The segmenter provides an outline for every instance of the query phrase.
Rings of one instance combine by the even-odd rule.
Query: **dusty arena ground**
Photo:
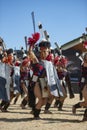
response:
[[[77,114],[75,115],[72,114],[72,105],[78,102],[79,100],[79,95],[77,94],[76,93],[75,98],[71,99],[70,100],[68,96],[66,99],[63,107],[63,111],[58,111],[56,107],[55,109],[53,106],[53,103],[50,109],[52,112],[52,114],[45,114],[43,113],[44,109],[44,106],[42,109],[40,117],[41,117],[41,120],[33,120],[33,116],[34,115],[30,114],[31,109],[27,106],[26,109],[21,109],[20,105],[21,99],[18,100],[16,105],[12,105],[14,104],[12,102],[8,110],[10,111],[7,113],[2,113],[0,110],[0,130],[87,130],[87,121],[83,122],[81,121],[83,116],[84,110],[84,108],[81,108],[77,110]]]

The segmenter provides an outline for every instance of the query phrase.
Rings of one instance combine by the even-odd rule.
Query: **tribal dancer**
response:
[[[50,57],[50,61],[52,61],[55,66],[55,67],[57,71],[58,76],[61,84],[61,86],[63,93],[64,96],[62,97],[61,95],[60,97],[55,99],[56,100],[54,104],[54,107],[58,107],[59,112],[61,110],[62,110],[63,105],[65,98],[66,100],[67,95],[67,91],[66,87],[68,87],[69,93],[70,97],[69,95],[70,98],[74,98],[74,94],[73,93],[71,84],[69,75],[67,70],[66,67],[68,61],[66,57],[62,55],[58,56],[57,55],[54,59]],[[44,113],[46,114],[50,114],[53,113],[49,111],[49,109],[51,105],[54,98],[51,96],[49,99],[48,97],[48,101],[45,107],[45,109]]]
[[[87,107],[87,53],[85,53],[83,61],[81,68],[81,77],[80,84],[82,95],[84,99],[84,101],[82,102],[78,102],[77,104],[73,105],[72,111],[74,115],[76,113],[76,109],[79,108],[83,107]],[[83,121],[87,121],[87,108],[84,113]]]
[[[27,56],[22,62],[22,63],[20,67],[20,77],[21,89],[23,90],[24,96],[23,101],[22,99],[21,105],[22,109],[25,109],[26,104],[27,106],[28,100],[28,84],[29,78],[30,64],[30,60]]]
[[[34,117],[35,119],[39,119],[41,117],[39,117],[42,106],[46,104],[47,97],[49,97],[49,93],[54,96],[56,97],[63,96],[64,96],[60,86],[60,82],[59,82],[56,70],[52,63],[53,62],[51,62],[47,60],[46,59],[50,52],[50,47],[51,45],[49,41],[44,40],[43,42],[43,40],[39,43],[40,51],[40,58],[38,62],[38,60],[35,56],[33,52],[29,50],[29,54],[31,58],[32,56],[33,63],[32,65],[33,75],[29,84],[29,104],[32,108]],[[36,98],[38,98],[38,102],[36,102]],[[30,40],[31,41],[29,38],[29,44],[31,43]]]
[[[4,78],[2,82],[3,83],[0,83],[0,85],[3,85],[1,86],[5,89],[0,92],[3,92],[4,95],[0,94],[2,95],[2,101],[0,105],[0,108],[2,112],[7,112],[7,110],[10,104],[10,89],[11,77],[11,73],[13,62],[13,49],[8,49],[7,51],[7,55],[5,58],[4,57],[2,61],[4,62],[2,63],[1,64],[2,67],[0,67],[1,71],[0,69],[0,74],[1,78]]]
[[[61,87],[62,87],[64,93],[64,97],[57,100],[56,101],[54,105],[56,107],[57,105],[58,109],[58,110],[62,110],[63,105],[65,98],[66,100],[67,94],[67,89],[68,87],[69,96],[70,98],[74,98],[74,94],[73,93],[71,84],[70,79],[70,77],[66,67],[68,62],[68,60],[65,56],[61,55],[56,57],[55,56],[54,63],[54,64],[57,70],[57,73],[59,77],[61,83]]]
[[[10,100],[11,102],[13,97],[14,99],[14,103],[15,105],[19,97],[21,92],[20,85],[20,67],[21,63],[18,59],[17,57],[14,62],[13,70],[12,81],[12,93],[11,100]]]
[[[67,60],[64,56],[57,56],[56,58],[55,56],[54,62],[55,68],[56,66],[57,74],[58,74],[61,85],[61,86],[63,90],[64,96],[62,99],[61,97],[58,99],[56,101],[54,105],[55,106],[59,107],[58,108],[58,110],[62,110],[63,105],[65,98],[66,100],[67,95],[66,84],[65,79],[67,72],[66,68]]]

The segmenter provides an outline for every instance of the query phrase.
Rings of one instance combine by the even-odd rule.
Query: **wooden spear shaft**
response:
[[[35,34],[35,20],[34,11],[30,14],[32,15],[32,19],[34,32]]]

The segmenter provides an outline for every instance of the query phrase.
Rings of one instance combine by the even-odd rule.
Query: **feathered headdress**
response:
[[[40,37],[40,33],[36,32],[37,33],[32,34],[32,37],[29,37],[28,40],[28,45],[33,46],[34,46],[37,41],[38,41]]]
[[[66,65],[68,61],[66,57],[62,56],[57,56],[54,60],[54,65],[65,66],[66,66]]]

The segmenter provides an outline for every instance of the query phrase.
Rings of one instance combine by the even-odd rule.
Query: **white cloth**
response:
[[[20,76],[20,66],[14,66],[14,77],[15,75]]]
[[[20,66],[15,66],[13,67],[14,71],[12,79],[13,77],[13,88],[14,94],[20,93]]]
[[[44,66],[46,70],[47,78],[47,82],[49,87],[51,91],[51,94],[57,97],[62,96],[64,96],[62,91],[59,79],[55,68],[51,61],[43,60],[42,61],[44,64]]]
[[[10,66],[7,64],[0,62],[0,76],[6,79],[6,85],[5,86],[7,94],[8,100],[10,100],[10,89],[11,77],[10,78],[11,70],[11,66]]]

